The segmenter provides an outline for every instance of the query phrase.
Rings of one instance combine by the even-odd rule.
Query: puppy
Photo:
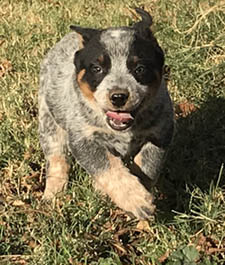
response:
[[[164,54],[150,29],[152,18],[146,11],[137,8],[136,12],[141,16],[142,20],[131,27],[125,27],[102,29],[94,29],[71,26],[72,32],[67,35],[52,48],[41,65],[40,78],[39,107],[39,122],[40,140],[47,162],[47,175],[44,199],[50,199],[67,187],[69,167],[67,160],[68,151],[70,151],[77,161],[93,179],[96,189],[107,195],[120,207],[140,219],[147,219],[154,211],[153,197],[149,189],[156,181],[163,161],[166,150],[172,139],[174,125],[172,103],[163,76]]]

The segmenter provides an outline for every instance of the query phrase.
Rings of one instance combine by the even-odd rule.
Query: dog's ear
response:
[[[142,20],[134,24],[133,27],[138,33],[140,35],[145,39],[152,38],[152,33],[150,29],[151,25],[152,27],[153,22],[152,18],[150,14],[144,10],[140,8],[135,8],[135,11],[141,16]]]
[[[152,26],[153,22],[153,20],[150,14],[144,10],[139,8],[135,8],[136,12],[141,16],[142,20],[134,24],[133,27],[136,31],[137,35],[146,40],[151,41],[151,43],[155,46],[156,50],[157,53],[159,57],[157,57],[162,59],[158,61],[162,62],[161,63],[161,67],[164,63],[164,53],[160,46],[159,45],[150,28]]]
[[[143,9],[139,8],[135,8],[135,10],[141,17],[142,19],[143,20],[137,23],[136,22],[136,26],[138,23],[140,27],[140,25],[150,28],[149,27],[153,24],[153,20],[151,15]]]
[[[88,28],[83,28],[78,26],[72,25],[71,24],[70,29],[76,31],[80,36],[83,41],[84,46],[87,42],[88,42],[95,36],[100,33],[100,30]]]

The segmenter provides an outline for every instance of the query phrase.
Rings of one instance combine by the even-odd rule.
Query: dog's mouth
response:
[[[107,118],[107,122],[112,129],[120,131],[125,130],[133,125],[134,117],[131,112],[112,111],[107,111],[106,114]]]

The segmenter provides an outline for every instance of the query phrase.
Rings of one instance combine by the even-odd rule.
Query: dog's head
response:
[[[152,99],[156,94],[161,82],[164,59],[164,55],[162,50],[159,46],[150,29],[152,22],[151,16],[145,11],[141,9],[136,9],[136,12],[141,15],[142,20],[131,27],[110,28],[101,30],[77,27],[78,26],[71,26],[82,38],[82,47],[75,55],[75,63],[77,74],[77,81],[82,92],[88,101],[94,101],[100,107],[104,114],[108,125],[114,130],[122,131],[131,127],[136,115],[141,107]]]

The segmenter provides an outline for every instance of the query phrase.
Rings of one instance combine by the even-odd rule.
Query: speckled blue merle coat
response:
[[[72,26],[73,31],[67,35],[51,49],[42,63],[40,77],[39,108],[40,140],[47,162],[47,177],[44,198],[49,200],[65,188],[68,182],[68,176],[69,166],[67,160],[67,154],[69,149],[79,164],[93,177],[95,187],[103,193],[107,195],[120,207],[140,219],[145,219],[154,212],[153,197],[149,189],[156,181],[163,161],[165,152],[172,139],[174,123],[172,105],[163,76],[164,55],[150,29],[152,22],[151,15],[140,9],[136,9],[137,13],[141,14],[142,20],[131,27],[110,28],[101,30]]]

